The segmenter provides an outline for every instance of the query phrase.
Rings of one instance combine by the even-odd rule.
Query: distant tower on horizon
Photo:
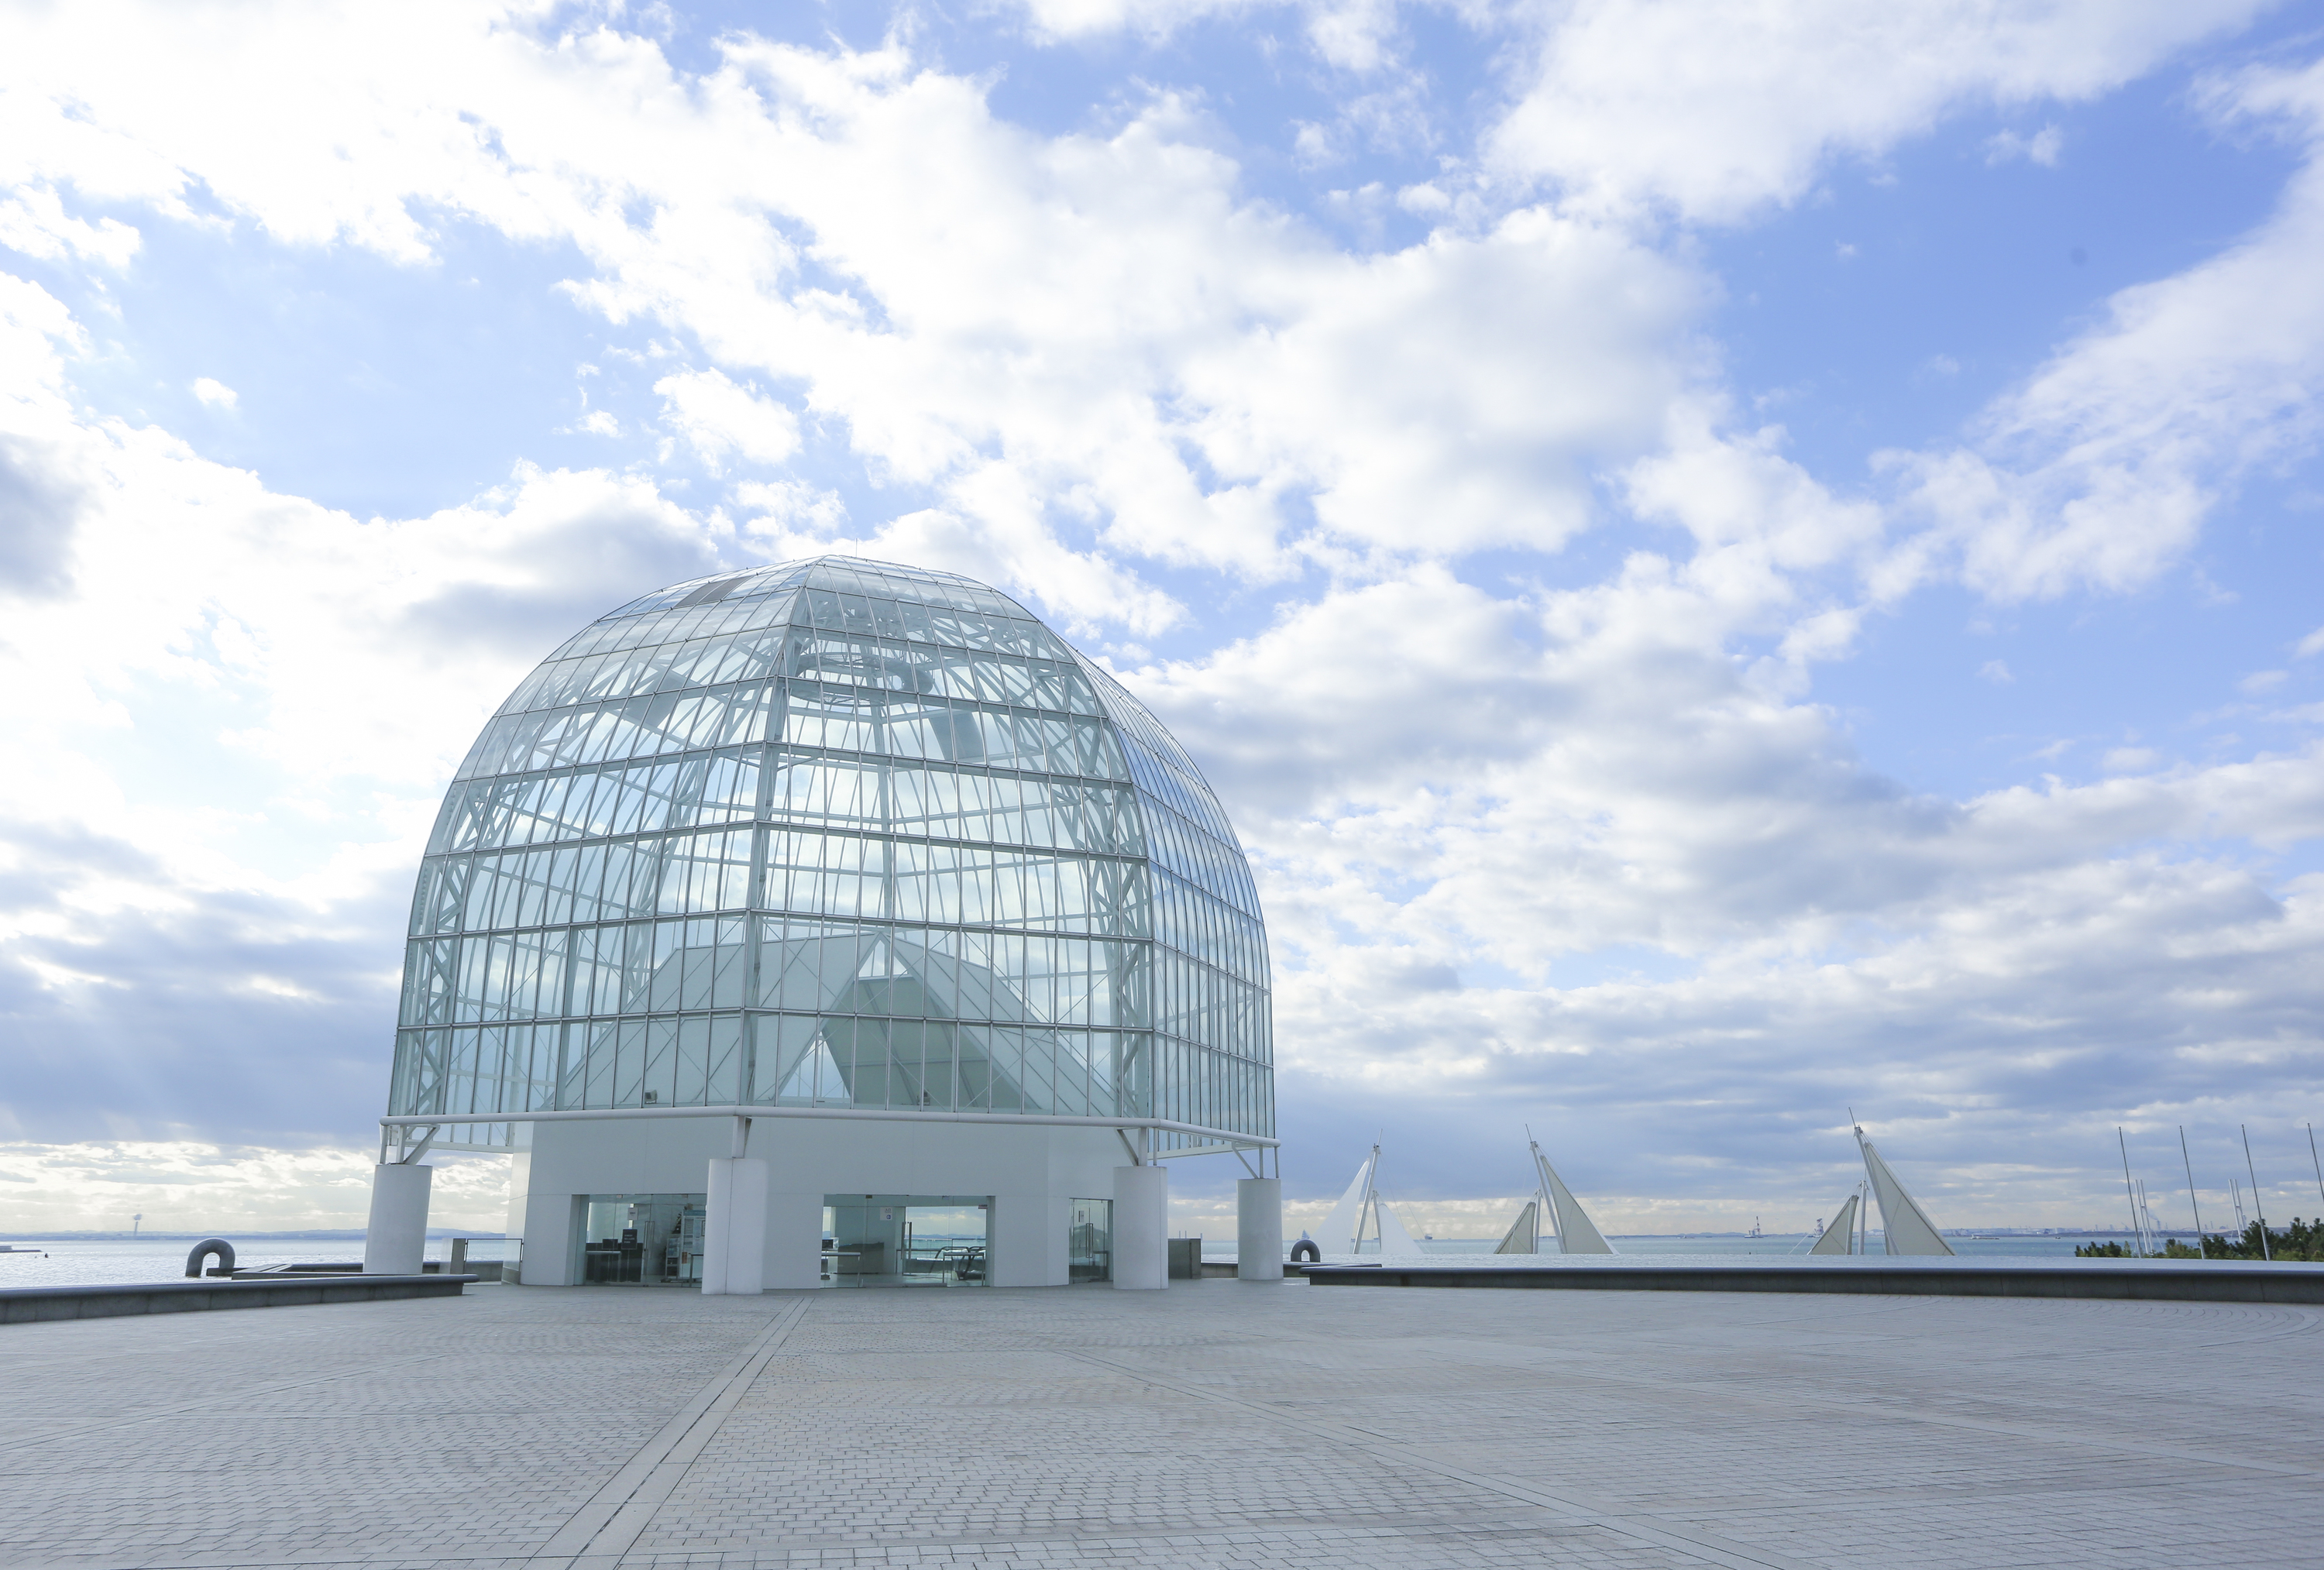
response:
[[[138,1235],[139,1229],[142,1226],[142,1213],[138,1213],[133,1216],[133,1239]]]

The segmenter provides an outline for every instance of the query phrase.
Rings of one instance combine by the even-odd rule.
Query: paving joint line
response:
[[[803,1295],[778,1312],[770,1323],[539,1548],[523,1558],[548,1570],[612,1570],[647,1528],[653,1515],[807,1311],[811,1300]]]

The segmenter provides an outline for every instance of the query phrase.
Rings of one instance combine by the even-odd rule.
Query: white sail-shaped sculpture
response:
[[[1531,1152],[1542,1186],[1554,1217],[1559,1251],[1563,1253],[1594,1253],[1611,1254],[1615,1252],[1543,1155],[1537,1143],[1530,1143]]]
[[[1366,1202],[1371,1191],[1371,1181],[1378,1153],[1378,1146],[1362,1161],[1350,1186],[1328,1216],[1317,1237],[1323,1250],[1336,1253],[1355,1253],[1360,1230],[1368,1229],[1369,1217]]]
[[[1831,1255],[1848,1255],[1853,1252],[1853,1232],[1857,1217],[1858,1197],[1852,1193],[1847,1198],[1836,1217],[1810,1251],[1810,1254]]]
[[[1858,1125],[1854,1129],[1875,1196],[1878,1201],[1883,1218],[1886,1254],[1953,1256],[1953,1251],[1914,1198],[1905,1190]]]
[[[1375,1189],[1374,1209],[1382,1255],[1416,1255],[1425,1252],[1404,1226],[1385,1200],[1379,1198]]]
[[[1531,1254],[1538,1252],[1540,1202],[1537,1198],[1528,1200],[1521,1213],[1506,1234],[1494,1252],[1498,1254]]]
[[[1351,1184],[1327,1217],[1320,1244],[1327,1253],[1360,1253],[1365,1238],[1371,1238],[1383,1254],[1418,1254],[1424,1252],[1378,1191],[1377,1180],[1380,1156],[1379,1146],[1373,1146]]]

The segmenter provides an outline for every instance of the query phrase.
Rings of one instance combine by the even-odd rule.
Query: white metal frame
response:
[[[573,1109],[495,1116],[404,1115],[382,1117],[381,1164],[388,1164],[392,1147],[399,1162],[414,1162],[431,1146],[513,1154],[508,1146],[470,1144],[438,1137],[448,1129],[504,1124],[623,1120],[645,1118],[731,1118],[736,1122],[736,1155],[742,1154],[751,1123],[761,1118],[805,1118],[862,1121],[1056,1126],[1115,1130],[1135,1166],[1188,1156],[1233,1152],[1250,1168],[1242,1151],[1256,1151],[1259,1162],[1255,1176],[1266,1176],[1266,1152],[1279,1149],[1280,1141],[1166,1119],[1017,1113],[722,1105],[692,1106]],[[1152,1149],[1151,1134],[1157,1132],[1188,1134],[1206,1139],[1204,1145],[1159,1152]]]

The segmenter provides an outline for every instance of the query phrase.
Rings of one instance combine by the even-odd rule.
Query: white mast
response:
[[[1370,1198],[1370,1206],[1375,1231],[1383,1255],[1415,1255],[1424,1252],[1379,1191],[1377,1182],[1379,1152],[1376,1144],[1371,1154],[1372,1183]]]

